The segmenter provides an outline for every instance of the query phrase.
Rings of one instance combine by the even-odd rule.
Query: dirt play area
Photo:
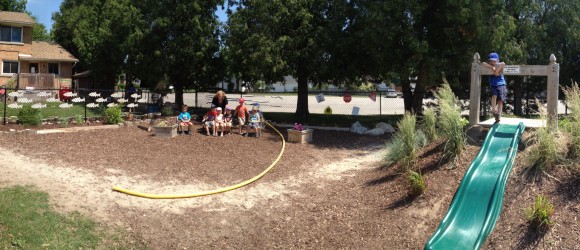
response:
[[[222,137],[207,136],[201,133],[169,139],[159,138],[135,126],[121,128],[34,135],[0,135],[0,187],[16,185],[34,185],[37,189],[49,193],[54,208],[63,212],[78,211],[112,228],[126,230],[126,240],[155,249],[422,249],[444,216],[465,171],[479,149],[477,142],[467,148],[466,153],[455,164],[441,163],[441,142],[430,144],[420,152],[419,166],[427,179],[427,192],[416,200],[407,196],[406,180],[396,167],[384,168],[382,161],[385,153],[385,144],[391,136],[365,136],[347,132],[315,130],[312,144],[287,143],[282,157],[272,170],[256,182],[229,192],[195,198],[158,200],[137,197],[113,191],[112,185],[153,194],[183,194],[216,189],[238,183],[256,176],[274,161],[282,149],[281,137],[269,128],[262,138],[243,137],[236,133]],[[580,231],[577,218],[580,213],[580,181],[576,170],[562,168],[534,181],[523,179],[520,173],[525,151],[519,153],[506,190],[502,213],[493,232],[488,238],[482,249],[579,249]],[[555,206],[554,219],[557,223],[544,235],[530,230],[522,211],[532,205],[538,194],[545,194]],[[286,139],[285,129],[279,129]]]

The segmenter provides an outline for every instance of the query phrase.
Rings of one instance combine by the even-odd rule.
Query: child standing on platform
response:
[[[483,63],[483,65],[492,69],[493,75],[489,76],[490,91],[492,96],[491,99],[491,109],[496,123],[500,122],[500,120],[503,108],[503,103],[506,99],[507,93],[506,81],[503,74],[504,62],[499,62],[499,55],[496,53],[490,53],[488,56],[488,61]]]

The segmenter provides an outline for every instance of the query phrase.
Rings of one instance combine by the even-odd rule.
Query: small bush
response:
[[[69,125],[69,121],[68,117],[60,117],[59,120],[59,126],[62,127],[68,127]]]
[[[424,112],[424,117],[423,126],[424,132],[429,142],[431,142],[437,139],[438,135],[437,134],[436,126],[437,120],[437,116],[436,111],[432,108],[426,108]]]
[[[546,229],[550,226],[554,224],[554,223],[550,218],[554,211],[554,207],[545,196],[539,195],[536,200],[532,207],[525,210],[525,216],[527,220],[531,223],[532,227],[538,230]]]
[[[570,88],[564,88],[564,95],[565,93],[567,103],[571,110],[570,122],[568,128],[567,128],[571,137],[570,150],[570,155],[572,159],[580,159],[580,88],[576,82]]]
[[[115,124],[123,122],[122,113],[121,108],[118,106],[114,106],[116,107],[110,107],[105,110],[104,114],[106,122],[110,124]]]
[[[466,147],[467,141],[467,137],[464,128],[468,122],[461,115],[461,107],[456,96],[455,96],[448,83],[446,82],[440,87],[435,95],[438,99],[440,108],[439,123],[438,127],[442,129],[442,133],[447,139],[444,148],[444,157],[448,159],[453,159],[460,155]]]
[[[423,194],[426,188],[425,183],[424,177],[418,172],[414,172],[416,171],[409,170],[408,172],[409,190],[409,194],[413,196],[419,196]]]
[[[555,165],[563,159],[566,153],[561,150],[568,148],[563,145],[559,145],[565,141],[560,139],[555,131],[551,131],[548,126],[538,128],[532,132],[529,140],[532,144],[528,152],[527,163],[532,169],[537,171],[546,169]],[[539,104],[539,109],[541,118],[546,119],[547,115],[545,107]]]
[[[421,148],[427,145],[428,141],[429,142],[427,137],[423,131],[422,130],[418,130],[416,131],[415,140],[415,145],[419,148]]]
[[[417,150],[415,137],[416,133],[416,116],[407,112],[404,116],[397,124],[399,131],[394,135],[401,140],[402,144],[403,158],[401,159],[403,166],[407,169],[413,166],[415,162],[417,157],[416,152]]]
[[[84,123],[84,119],[82,115],[76,115],[75,117],[75,121],[77,125],[83,124]]]
[[[40,111],[29,106],[27,106],[22,109],[19,112],[17,116],[18,118],[18,122],[25,125],[37,125],[41,124],[42,120],[42,117]]]
[[[387,152],[385,158],[386,163],[388,164],[392,164],[397,162],[404,157],[403,147],[403,143],[401,139],[398,137],[394,137],[391,141],[387,142],[385,146],[387,148]]]
[[[164,106],[161,110],[162,115],[165,116],[170,116],[174,115],[174,110],[169,106]]]

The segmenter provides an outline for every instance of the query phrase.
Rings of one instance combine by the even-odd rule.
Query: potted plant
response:
[[[156,124],[153,128],[155,136],[160,137],[169,138],[176,137],[177,135],[177,129],[178,125],[176,124],[171,125],[165,120]]]
[[[307,129],[303,128],[302,124],[298,123],[295,123],[293,128],[287,130],[288,134],[288,141],[291,142],[304,143],[308,143],[312,141],[312,137],[313,131],[312,129]]]

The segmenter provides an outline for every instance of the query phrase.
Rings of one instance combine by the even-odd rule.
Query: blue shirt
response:
[[[181,112],[178,118],[181,121],[189,121],[191,119],[191,115],[187,112]]]
[[[503,74],[498,75],[500,76],[490,75],[488,79],[488,80],[491,87],[501,86],[505,86],[506,84],[506,82]]]

